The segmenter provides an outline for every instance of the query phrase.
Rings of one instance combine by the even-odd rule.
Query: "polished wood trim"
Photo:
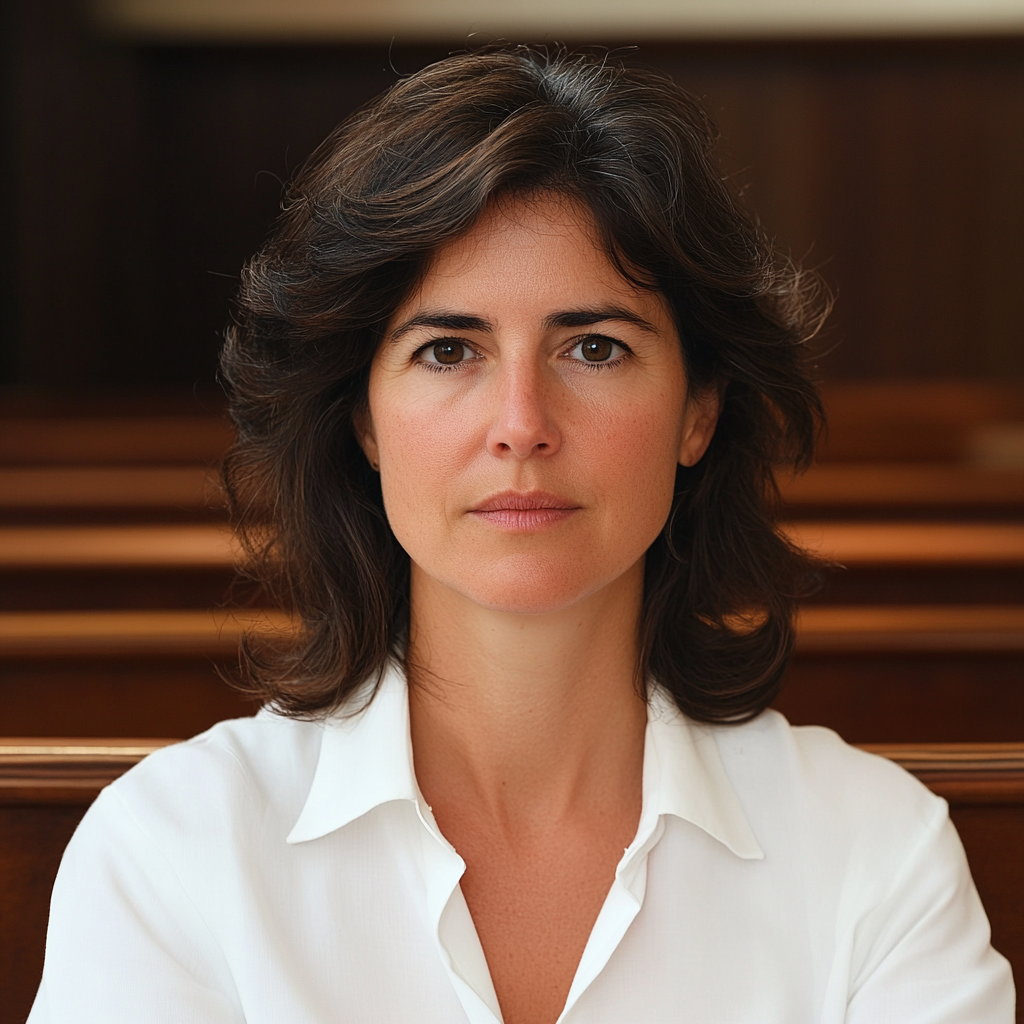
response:
[[[942,500],[959,500],[959,480],[971,480],[995,501],[1018,500],[1023,454],[1019,449],[1024,423],[1024,387],[1019,384],[956,380],[880,380],[833,382],[821,388],[830,426],[820,452],[821,463],[793,485],[816,501],[819,488],[833,481],[854,502],[865,486],[887,496],[919,493],[953,495]],[[140,416],[137,401],[122,415],[0,415],[0,465],[80,467],[177,464],[213,464],[220,460],[234,433],[225,415],[162,412]],[[1014,439],[1013,466],[1004,471],[994,467],[1006,463],[1006,453],[990,452],[993,431],[1000,436],[1010,430]],[[82,403],[65,396],[59,408],[75,408]],[[851,470],[850,474],[830,475],[833,470]]]
[[[28,763],[53,764],[57,762],[73,762],[77,761],[134,764],[153,751],[180,741],[176,739],[156,738],[91,738],[41,737],[0,737],[0,765]]]
[[[784,523],[784,530],[793,542],[827,559],[849,566],[871,566],[898,565],[912,567],[975,566],[1024,566],[1024,524],[904,522],[801,522]]]
[[[213,656],[233,654],[243,631],[286,634],[296,628],[293,618],[275,609],[238,609],[234,610],[155,610],[0,612],[0,658],[121,657],[166,655]],[[855,606],[812,605],[803,608],[797,618],[797,651],[801,653],[914,652],[1024,652],[1024,605],[877,605]]]
[[[42,804],[87,805],[93,801],[100,790],[152,752],[179,741],[171,739],[75,739],[18,737],[0,739],[0,805],[37,805]]]
[[[9,527],[0,528],[0,568],[81,569],[148,567],[231,567],[236,560],[237,548],[230,530],[218,524],[172,525]]]
[[[215,471],[203,466],[143,467],[0,467],[0,509],[76,509],[121,508],[125,509],[196,508],[223,507],[224,500]]]
[[[228,528],[219,524],[172,525],[0,527],[0,568],[59,568],[188,567],[231,566],[239,552]],[[784,523],[784,531],[797,544],[847,566],[969,567],[974,566],[1024,566],[1024,524],[901,522],[800,522]]]
[[[1024,505],[1024,469],[986,469],[954,463],[825,463],[814,466],[803,475],[779,478],[780,489],[785,503],[811,508],[817,506],[857,508],[915,506],[975,507],[984,506],[1015,507]]]
[[[855,606],[809,605],[800,610],[797,621],[797,653],[953,652],[1024,652],[1024,605],[877,605]]]
[[[944,744],[864,744],[860,748],[894,761],[913,774],[934,792],[945,798],[954,806],[969,806],[1024,803],[1024,743],[996,743],[982,744],[948,743]]]
[[[236,652],[242,632],[287,633],[294,628],[293,619],[278,610],[170,610],[23,612],[0,613],[0,658],[132,657],[143,655],[225,656]]]

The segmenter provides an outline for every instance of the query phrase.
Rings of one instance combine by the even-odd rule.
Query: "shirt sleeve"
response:
[[[908,858],[885,899],[861,918],[852,944],[854,970],[846,1024],[1013,1024],[1015,996],[1009,963],[991,947],[988,921],[971,877],[963,847],[949,816],[945,801],[936,801],[936,813]]]
[[[28,1020],[29,1024],[231,1024],[245,1024],[226,957],[162,851],[144,833],[114,790],[106,789],[88,811],[65,852],[53,890],[42,981]]]

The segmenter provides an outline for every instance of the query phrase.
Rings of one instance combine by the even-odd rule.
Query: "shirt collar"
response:
[[[420,796],[413,766],[406,685],[403,674],[397,666],[391,664],[368,705],[355,714],[333,716],[324,723],[319,758],[310,789],[299,818],[287,838],[289,844],[316,839],[341,828],[384,803],[403,800],[419,803]]]
[[[298,843],[317,839],[346,825],[386,802],[407,800],[419,806],[421,797],[415,777],[411,745],[407,689],[403,673],[393,664],[387,671],[370,704],[354,715],[332,717],[324,723],[319,759],[305,804],[286,842]],[[657,690],[650,700],[645,750],[644,816],[671,814],[699,827],[742,859],[760,859],[764,857],[722,764],[712,729],[686,719],[663,691]]]
[[[645,801],[649,800],[658,816],[670,814],[699,827],[742,859],[764,859],[764,853],[757,841],[723,765],[715,737],[715,728],[692,721],[681,713],[669,695],[660,689],[656,689],[649,703],[645,756],[645,777],[650,771],[650,784],[645,780]]]

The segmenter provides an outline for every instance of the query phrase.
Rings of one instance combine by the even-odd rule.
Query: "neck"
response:
[[[544,614],[522,614],[485,609],[412,568],[409,663],[412,740],[418,782],[429,804],[443,806],[455,800],[470,805],[502,827],[521,830],[590,808],[634,800],[640,785],[647,709],[635,685],[638,625],[642,595],[642,562],[612,585],[566,609]]]

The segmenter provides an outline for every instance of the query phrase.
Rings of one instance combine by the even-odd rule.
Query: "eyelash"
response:
[[[586,341],[594,339],[605,340],[622,351],[620,355],[608,360],[596,362],[580,359],[571,361],[579,364],[588,371],[600,371],[619,366],[627,356],[632,356],[632,350],[623,342],[601,334],[587,334],[573,339],[563,355],[567,359],[569,354]],[[445,374],[459,371],[470,359],[454,364],[443,364],[422,359],[423,354],[438,344],[448,342],[461,344],[465,349],[473,353],[475,359],[480,356],[470,344],[460,339],[443,337],[431,340],[416,350],[413,355],[413,361],[432,372]]]
[[[446,373],[459,371],[465,361],[454,364],[444,364],[428,361],[422,358],[423,354],[438,344],[446,343],[459,344],[477,357],[478,355],[472,347],[466,342],[456,338],[441,337],[433,339],[416,350],[413,356],[413,361],[432,372],[439,373]]]
[[[571,346],[566,350],[566,356],[582,344],[590,340],[600,340],[607,341],[615,347],[621,350],[621,354],[608,360],[595,362],[582,359],[572,361],[589,371],[600,371],[614,368],[622,364],[628,356],[632,356],[632,350],[623,342],[602,334],[593,333],[578,337],[572,340]]]

